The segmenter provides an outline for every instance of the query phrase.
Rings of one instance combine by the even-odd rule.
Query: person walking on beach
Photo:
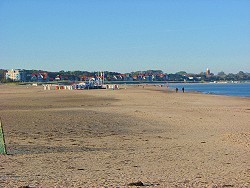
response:
[[[185,90],[183,86],[182,88],[182,92],[184,93],[184,89]]]
[[[178,88],[176,88],[176,94],[178,92]]]

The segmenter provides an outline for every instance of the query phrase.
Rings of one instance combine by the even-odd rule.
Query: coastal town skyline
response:
[[[51,71],[66,70],[84,70],[88,71],[105,70],[125,73],[140,70],[157,69],[173,73],[181,70],[197,73],[209,67],[215,73],[222,71],[229,73],[236,73],[240,71],[250,72],[250,39],[249,35],[250,31],[249,16],[250,1],[245,0],[213,1],[199,1],[193,0],[187,1],[138,1],[117,1],[111,0],[103,2],[99,1],[70,1],[66,0],[54,1],[33,1],[27,0],[19,1],[15,0],[11,1],[3,0],[0,4],[0,42],[0,58],[1,68],[8,69],[16,68],[25,69],[39,69]]]
[[[231,73],[227,74],[222,71],[216,74],[212,72],[208,67],[206,70],[199,73],[189,73],[185,71],[179,71],[175,73],[167,73],[161,70],[152,70],[136,71],[128,73],[124,73],[108,71],[91,71],[93,72],[85,71],[66,71],[62,70],[53,72],[44,70],[39,70],[11,69],[7,70],[3,69],[0,69],[0,82],[4,83],[9,82],[40,82],[63,81],[75,82],[80,81],[87,81],[99,79],[107,81],[119,81],[132,82],[136,81],[143,82],[165,81],[178,82],[215,82],[222,81],[237,82],[241,81],[245,82],[249,82],[250,78],[250,73],[245,72],[241,71],[235,74]]]
[[[161,71],[162,73],[171,74],[175,74],[180,72],[184,72],[188,74],[196,74],[205,73],[208,71],[215,75],[222,72],[226,74],[235,74],[240,72],[249,73],[249,71],[240,69],[236,70],[233,72],[227,72],[223,70],[221,70],[217,72],[213,70],[209,67],[208,66],[196,72],[194,71],[188,71],[184,69],[180,69],[176,71],[167,71],[160,69],[155,68],[136,70],[132,70],[128,72],[121,71],[117,71],[113,69],[107,70],[100,69],[94,70],[88,70],[83,68],[79,69],[71,69],[73,70],[66,69],[62,69],[52,70],[40,68],[36,69],[35,67],[28,68],[12,67],[0,67],[0,70],[4,71],[13,70],[31,70],[43,72],[78,72],[76,71],[85,72],[115,72],[123,74],[127,74],[137,72],[156,71]]]

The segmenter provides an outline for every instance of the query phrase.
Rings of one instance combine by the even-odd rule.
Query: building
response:
[[[9,78],[10,80],[15,81],[26,81],[26,75],[25,70],[16,69],[12,69],[7,71],[5,76],[7,81]]]
[[[206,70],[206,76],[210,76],[211,74],[210,69],[208,67]]]

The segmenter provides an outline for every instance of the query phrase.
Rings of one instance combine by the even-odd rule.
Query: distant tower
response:
[[[206,76],[209,76],[210,74],[210,69],[208,67],[206,70]]]

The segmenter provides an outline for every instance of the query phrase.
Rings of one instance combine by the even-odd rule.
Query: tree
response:
[[[187,75],[187,72],[185,71],[180,71],[175,74],[182,75]]]
[[[226,77],[226,80],[230,81],[234,81],[237,80],[237,79],[233,73],[228,73],[230,74],[226,75],[225,79]]]
[[[217,75],[221,77],[227,76],[226,75],[222,70],[220,73],[219,71]]]
[[[239,71],[236,75],[237,79],[240,80],[246,80],[247,78],[247,73],[246,75],[243,71]]]
[[[226,76],[226,75],[222,70],[220,73],[219,71],[216,77],[216,80],[225,80]]]

